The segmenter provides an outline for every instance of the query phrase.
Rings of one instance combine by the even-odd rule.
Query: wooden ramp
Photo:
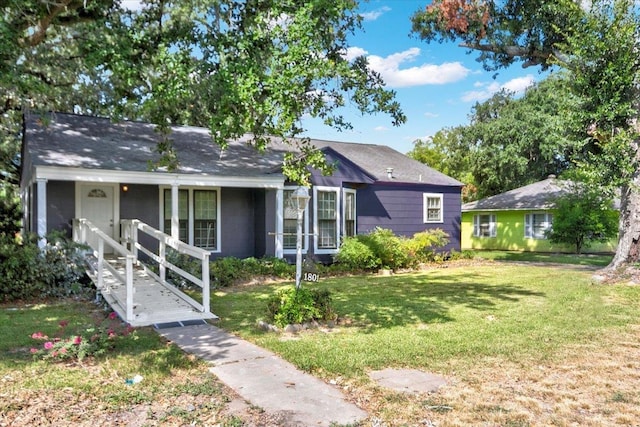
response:
[[[168,286],[160,282],[139,264],[134,266],[133,273],[133,287],[134,291],[133,318],[127,322],[133,327],[146,326],[153,326],[157,327],[189,325],[207,320],[215,320],[219,318],[212,313],[199,311]],[[122,319],[126,319],[126,308],[123,302],[126,301],[126,285],[109,270],[111,269],[104,268],[103,273],[103,286],[98,290],[104,299]],[[125,257],[105,256],[104,260],[110,264],[121,276],[125,276]],[[94,283],[98,284],[97,276],[96,259],[92,257],[89,261],[90,269],[89,273]]]

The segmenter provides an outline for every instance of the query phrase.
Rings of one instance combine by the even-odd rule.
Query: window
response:
[[[344,221],[344,232],[343,232],[345,236],[356,236],[356,194],[355,190],[345,189],[344,192],[343,215]]]
[[[193,189],[179,189],[178,197],[179,240],[204,249],[215,251],[219,250],[218,228],[219,206],[219,192],[215,190]],[[162,221],[165,234],[171,234],[172,189],[163,189],[163,216]]]
[[[474,237],[497,237],[496,214],[483,214],[481,215],[474,215],[474,224],[473,233]]]
[[[283,208],[283,249],[290,253],[296,250],[297,230],[297,207],[291,197],[297,187],[287,188],[286,187],[283,192],[284,199]],[[307,224],[308,218],[308,209],[305,209],[302,226],[303,233],[302,248],[305,252],[307,248],[307,240],[308,228]]]
[[[525,238],[540,239],[546,239],[546,232],[551,229],[553,218],[553,214],[543,213],[530,213],[525,215]]]
[[[338,249],[339,241],[339,189],[326,187],[314,187],[314,200],[316,236],[316,249],[318,253],[331,253]]]
[[[439,194],[423,193],[423,211],[424,223],[443,223],[443,195]]]

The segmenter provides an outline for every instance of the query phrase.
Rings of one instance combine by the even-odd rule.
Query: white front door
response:
[[[88,220],[94,225],[110,237],[114,239],[115,201],[115,192],[117,187],[115,185],[84,183],[80,185],[80,211],[77,216]],[[97,249],[97,239],[89,237],[88,242],[91,246]],[[109,245],[105,245],[105,253],[109,253],[113,252]]]

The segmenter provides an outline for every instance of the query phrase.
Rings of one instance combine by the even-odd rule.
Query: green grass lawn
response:
[[[329,289],[332,293],[336,310],[343,321],[329,333],[320,330],[298,334],[294,339],[283,340],[280,335],[259,330],[255,323],[263,316],[267,299],[280,285],[251,287],[217,291],[212,299],[212,310],[221,318],[219,325],[278,353],[299,367],[328,378],[336,376],[359,377],[369,370],[387,367],[412,367],[442,372],[465,371],[487,358],[498,357],[521,363],[536,363],[553,358],[567,350],[571,345],[591,342],[608,331],[624,328],[637,317],[640,288],[591,285],[590,273],[567,268],[497,264],[432,269],[424,272],[382,277],[355,276],[328,279],[316,284],[302,285]]]
[[[599,267],[604,267],[608,265],[613,258],[613,254],[583,254],[579,255],[575,254],[555,253],[527,252],[505,251],[475,251],[476,256],[483,259],[499,261],[532,262],[554,263],[579,265]]]

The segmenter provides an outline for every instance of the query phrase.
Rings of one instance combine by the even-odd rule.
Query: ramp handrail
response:
[[[210,285],[209,264],[210,252],[200,248],[187,244],[160,231],[137,219],[126,219],[120,221],[121,226],[122,242],[132,253],[136,262],[138,261],[138,252],[142,252],[159,265],[159,275],[145,267],[146,271],[177,295],[200,311],[206,313],[210,312]],[[184,270],[168,261],[166,255],[167,246],[172,248],[180,254],[188,255],[201,261],[201,277],[199,278]],[[202,303],[198,302],[178,289],[166,280],[166,272],[167,268],[194,284],[202,289]],[[158,250],[157,254],[143,246],[139,240],[139,230],[158,241]]]
[[[113,276],[125,285],[126,293],[126,301],[117,300],[121,306],[125,307],[125,321],[130,322],[134,320],[133,309],[134,305],[133,298],[133,265],[135,258],[127,249],[90,222],[89,220],[83,218],[73,219],[73,240],[87,244],[93,249],[93,253],[97,260],[97,286],[100,291],[104,286],[103,272],[105,268],[110,271]],[[112,248],[114,252],[124,256],[126,261],[125,268],[125,276],[123,277],[117,269],[107,262],[105,262],[104,255],[105,244]],[[94,236],[97,241],[97,247],[92,247],[88,239],[89,236]],[[113,297],[118,299],[117,295],[113,293]]]

